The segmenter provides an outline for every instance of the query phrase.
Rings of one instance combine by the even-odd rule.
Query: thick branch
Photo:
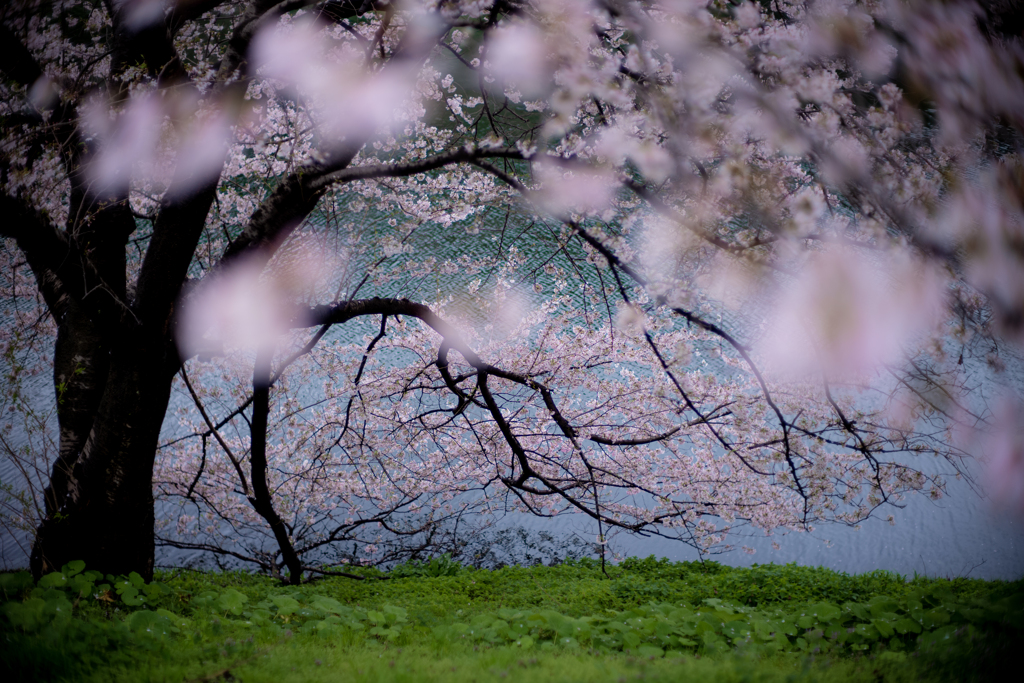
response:
[[[635,439],[613,439],[599,435],[590,435],[587,439],[599,444],[615,446],[629,446],[644,445],[664,441],[679,431],[682,427],[676,427],[666,432],[650,437]]]
[[[117,329],[130,313],[128,306],[102,278],[95,266],[75,241],[49,223],[45,216],[19,199],[0,191],[0,213],[5,219],[0,223],[0,235],[16,239],[36,277],[37,284],[54,318],[59,321],[66,315],[70,301],[77,301],[94,321],[111,329]]]
[[[515,149],[488,149],[480,148],[472,149],[462,148],[452,152],[438,155],[413,162],[392,165],[376,164],[343,169],[335,172],[325,174],[311,183],[312,188],[325,188],[330,185],[361,180],[390,177],[405,177],[422,173],[459,163],[471,163],[475,165],[477,161],[496,158],[507,159],[523,159],[522,153]]]

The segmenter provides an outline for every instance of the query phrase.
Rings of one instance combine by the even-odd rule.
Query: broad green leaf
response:
[[[642,645],[637,648],[637,654],[642,657],[654,657],[659,658],[664,656],[664,651],[662,648],[650,645]]]
[[[95,587],[92,581],[82,574],[77,575],[72,577],[69,583],[69,586],[74,592],[77,597],[86,597],[92,595]]]
[[[67,583],[68,580],[66,576],[60,572],[53,572],[43,576],[38,583],[38,586],[43,588],[56,587],[64,587]]]
[[[270,597],[271,599],[278,609],[278,615],[285,616],[293,614],[299,610],[301,606],[297,600],[289,596],[283,595],[275,595]]]
[[[932,629],[949,623],[950,619],[950,615],[948,611],[941,607],[936,608],[925,611],[922,618],[923,620],[922,626],[926,629]]]
[[[751,634],[752,630],[747,622],[741,621],[733,621],[725,624],[722,630],[722,634],[734,641],[745,640]]]
[[[407,610],[401,607],[390,605],[386,605],[381,609],[385,613],[393,616],[395,621],[400,622],[406,621],[407,615]]]
[[[895,632],[892,623],[884,619],[875,619],[871,621],[882,637],[887,638],[891,637]]]
[[[714,651],[719,649],[725,645],[725,642],[723,638],[712,632],[708,631],[703,633],[701,637],[705,648],[710,651]]]
[[[843,606],[859,620],[865,622],[870,621],[872,615],[871,614],[867,606],[857,603],[847,603]]]
[[[847,641],[849,633],[847,628],[836,626],[829,626],[824,629],[824,636],[829,640],[834,642],[843,643]]]
[[[389,640],[393,640],[400,634],[400,630],[397,626],[389,627],[376,626],[376,627],[370,629],[369,633],[378,637]]]
[[[714,633],[716,630],[714,626],[707,621],[701,620],[696,626],[695,630],[697,635],[702,635],[708,633]]]
[[[831,621],[841,616],[841,610],[836,606],[826,603],[818,603],[808,608],[808,614],[815,616],[822,622],[826,622]]]
[[[174,613],[164,608],[156,609],[156,613],[168,619],[171,624],[179,628],[188,626],[191,622],[191,620],[183,616]]]
[[[894,599],[887,596],[875,596],[870,599],[868,603],[871,614],[875,617],[879,617],[886,613],[894,613],[900,608]]]
[[[796,622],[790,617],[786,617],[774,621],[768,622],[772,631],[790,636],[796,636],[798,631]]]
[[[922,629],[920,624],[916,621],[906,618],[902,618],[893,623],[892,625],[895,631],[900,634],[915,633],[921,633]]]
[[[869,641],[875,641],[879,639],[881,631],[872,624],[859,624],[854,627],[854,633],[863,639]],[[889,634],[891,636],[891,629]]]
[[[956,637],[956,626],[952,625],[948,625],[938,628],[933,632],[923,634],[919,640],[920,644],[925,645],[933,643],[938,644],[948,644],[948,642]]]
[[[316,633],[323,638],[332,639],[339,635],[338,625],[323,621],[318,622],[309,622],[315,624]]]
[[[311,606],[321,611],[336,614],[340,614],[349,610],[338,601],[329,597],[317,595],[310,602]]]
[[[138,606],[144,604],[144,599],[139,596],[139,591],[133,586],[129,585],[119,588],[118,592],[122,600],[126,605],[133,606]]]
[[[481,614],[473,617],[470,623],[474,628],[481,629],[489,627],[494,621],[493,615],[489,614]]]
[[[81,560],[74,560],[64,565],[61,570],[62,574],[69,578],[83,571],[85,567],[85,562]]]

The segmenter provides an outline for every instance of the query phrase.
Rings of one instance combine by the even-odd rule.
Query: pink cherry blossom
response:
[[[513,82],[526,96],[535,96],[544,93],[550,82],[550,72],[546,63],[547,49],[542,32],[531,23],[517,23],[503,27],[494,33],[487,47],[487,64],[497,78],[505,82]]]
[[[862,256],[833,248],[821,253],[811,253],[797,281],[785,286],[777,309],[773,312],[769,335],[765,342],[765,351],[776,366],[791,372],[821,371],[842,375],[868,373],[887,363],[897,363],[923,335],[930,334],[941,319],[944,303],[941,278],[926,264],[898,256],[874,262]]]
[[[151,175],[155,170],[157,159],[157,148],[164,122],[164,111],[158,98],[153,95],[144,95],[132,99],[120,114],[114,114],[98,99],[92,100],[86,112],[87,125],[98,136],[98,154],[91,160],[89,169],[92,180],[92,191],[98,194],[127,188],[135,168]]]
[[[985,465],[984,482],[992,503],[999,509],[1004,509],[1019,515],[1024,514],[1024,406],[1019,398],[1006,396],[997,405],[993,423],[988,430],[978,435],[981,445],[980,457]]]

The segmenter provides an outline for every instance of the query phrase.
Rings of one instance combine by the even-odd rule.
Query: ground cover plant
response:
[[[447,560],[402,565],[388,573],[363,569],[361,580],[331,577],[292,587],[264,575],[169,570],[147,584],[136,573],[127,577],[104,576],[75,561],[35,583],[27,573],[0,574],[3,664],[14,680],[435,680],[439,681],[490,680],[512,675],[524,680],[685,680],[688,675],[714,680],[985,680],[1009,666],[1011,650],[1024,634],[1024,582],[905,578],[886,572],[852,575],[792,565],[731,568],[715,563],[679,562],[629,559],[602,572],[598,562],[585,560],[550,566],[469,569]]]

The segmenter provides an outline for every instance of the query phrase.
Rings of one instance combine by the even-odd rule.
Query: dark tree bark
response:
[[[150,580],[154,561],[154,510],[152,474],[159,435],[168,404],[172,379],[181,362],[173,339],[173,310],[215,194],[216,182],[161,207],[138,281],[135,301],[127,297],[126,245],[137,224],[127,202],[127,187],[97,194],[89,189],[82,165],[90,146],[79,138],[74,100],[66,100],[50,113],[49,126],[40,126],[40,136],[58,147],[71,188],[68,224],[60,230],[18,197],[0,195],[0,210],[6,218],[0,234],[17,239],[57,326],[53,377],[58,402],[59,450],[44,497],[45,517],[37,532],[29,563],[35,576],[58,569],[69,560],[84,560],[89,568],[116,575],[135,571]],[[125,29],[117,10],[113,14],[112,75],[137,62],[160,66],[159,83],[180,86],[187,80],[165,26],[155,26],[139,34]],[[4,26],[5,49],[0,52],[0,70],[8,78],[29,88],[42,71],[13,33]],[[115,79],[110,89],[118,93]]]
[[[47,500],[48,514],[39,529],[31,558],[31,567],[35,576],[57,570],[69,560],[84,560],[89,568],[115,575],[136,571],[148,580],[152,577],[154,557],[154,505],[151,482],[157,443],[169,399],[172,373],[150,344],[134,335],[113,347],[103,390],[89,434],[81,449],[74,453],[75,463],[64,476],[53,478]],[[51,496],[59,505],[50,507]]]

